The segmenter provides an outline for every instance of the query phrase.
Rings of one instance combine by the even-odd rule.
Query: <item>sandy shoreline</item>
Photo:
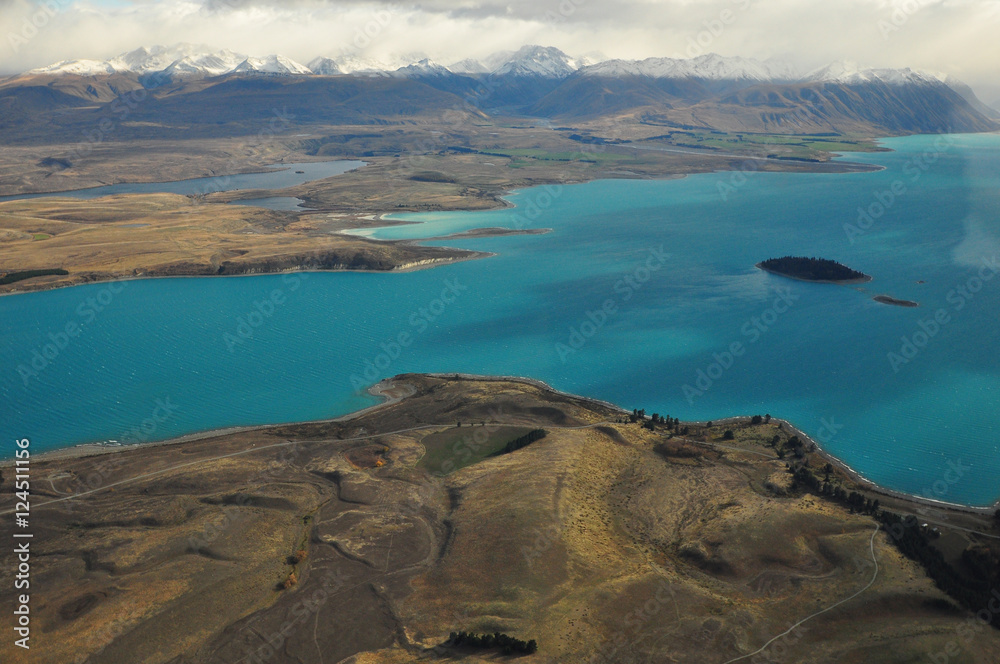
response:
[[[188,434],[168,440],[124,445],[85,444],[33,454],[33,459],[46,460],[86,457],[191,442],[244,432],[256,431],[294,425],[345,422],[401,401],[414,393],[393,395],[389,393],[398,388],[396,381],[401,376],[384,379],[367,389],[368,393],[384,401],[363,409],[335,417],[316,420],[221,428]],[[960,511],[988,517],[1000,508],[1000,497],[990,506],[977,506],[932,499],[884,487],[871,480],[822,447],[820,443],[787,420],[772,416],[772,422],[777,422],[790,432],[815,448],[816,453],[847,475],[861,487],[874,493],[934,508]],[[527,384],[582,403],[594,405],[625,415],[630,415],[631,411],[611,402],[558,390],[540,380],[522,376],[493,376],[459,373],[426,373],[425,375],[438,378],[472,381],[506,381]],[[741,415],[710,421],[715,425],[748,422],[752,416]],[[0,460],[0,468],[12,466],[14,459]],[[704,425],[708,421],[684,421],[685,425]]]

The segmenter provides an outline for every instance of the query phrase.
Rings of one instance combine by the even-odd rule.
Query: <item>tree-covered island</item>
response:
[[[790,278],[814,282],[843,284],[848,283],[861,283],[871,281],[872,277],[833,260],[810,257],[799,257],[785,256],[785,257],[769,259],[756,264],[756,267],[765,271]]]

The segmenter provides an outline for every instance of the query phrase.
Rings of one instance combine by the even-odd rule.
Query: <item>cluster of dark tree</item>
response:
[[[491,634],[478,634],[462,631],[458,632],[451,632],[446,646],[456,646],[488,650],[497,648],[504,656],[516,653],[525,654],[534,654],[537,650],[537,642],[533,639],[526,641],[498,632]]]
[[[634,409],[632,413],[627,420],[632,423],[641,422],[642,426],[650,430],[655,430],[657,426],[664,426],[670,431],[684,435],[689,434],[689,427],[680,427],[680,419],[671,417],[670,415],[664,416],[654,413],[647,418],[646,413],[644,409]]]
[[[751,419],[751,425],[769,424],[772,418],[771,414],[767,414],[763,416],[759,415],[754,415]]]
[[[785,256],[780,258],[774,258],[763,261],[758,265],[763,269],[784,275],[806,280],[827,281],[845,281],[869,278],[863,273],[852,269],[836,261],[811,257],[799,257]]]
[[[924,528],[913,515],[902,516],[896,513],[881,509],[878,499],[873,500],[856,491],[847,491],[842,487],[833,485],[828,481],[832,468],[828,463],[824,470],[826,478],[822,481],[804,465],[788,466],[793,476],[793,487],[804,489],[848,507],[854,513],[868,514],[876,519],[902,554],[919,563],[939,588],[973,613],[984,611],[993,598],[992,589],[1000,589],[1000,552],[983,546],[970,547],[963,552],[963,563],[972,574],[966,575],[945,560],[940,550],[930,543],[935,538],[934,531]],[[1000,629],[1000,612],[987,611],[993,626]]]
[[[51,275],[66,276],[69,272],[62,269],[39,269],[37,270],[31,270],[16,272],[11,272],[6,274],[0,278],[0,285],[6,285],[32,278],[42,276],[53,276]]]
[[[784,459],[789,452],[793,455],[795,459],[803,459],[807,450],[804,442],[797,436],[793,436],[786,441],[782,447],[780,435],[776,434],[769,440],[769,445],[774,448],[779,459]]]
[[[856,491],[847,492],[842,486],[831,484],[829,480],[829,464],[827,464],[826,478],[821,481],[814,473],[804,466],[799,466],[791,470],[793,477],[793,488],[802,488],[827,498],[849,508],[851,512],[872,515],[878,517],[880,510],[880,503],[878,499],[873,500]]]
[[[534,442],[543,438],[548,434],[544,429],[535,429],[522,436],[510,441],[500,450],[495,455],[507,454],[527,446]]]
[[[963,553],[964,562],[974,570],[972,577],[963,574],[945,559],[940,550],[931,544],[931,537],[925,528],[921,527],[917,519],[911,515],[904,517],[890,511],[882,511],[877,517],[896,546],[904,555],[919,563],[939,588],[967,609],[978,615],[988,615],[992,626],[1000,630],[1000,612],[987,610],[991,601],[995,602],[993,589],[1000,589],[1000,557],[996,552],[988,550],[985,554],[979,548],[967,549]]]
[[[976,578],[987,580],[989,586],[1000,589],[1000,550],[981,544],[972,546],[964,550],[962,556],[963,562],[972,572]]]

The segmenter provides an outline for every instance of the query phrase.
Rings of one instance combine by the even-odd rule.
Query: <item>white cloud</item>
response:
[[[306,62],[317,55],[337,55],[345,50],[385,61],[402,54],[423,54],[445,63],[531,43],[556,46],[573,55],[600,53],[606,57],[635,58],[692,54],[698,48],[727,55],[790,57],[807,69],[845,58],[874,66],[911,67],[951,73],[975,85],[993,83],[1000,58],[1000,13],[995,0],[671,0],[425,0],[418,4],[309,0],[240,0],[101,2],[94,0],[0,1],[0,72],[13,73],[65,59],[86,58],[104,59],[142,45],[196,42],[260,55],[275,52]],[[26,19],[40,23],[35,36],[25,40]],[[46,6],[59,8],[51,17]]]

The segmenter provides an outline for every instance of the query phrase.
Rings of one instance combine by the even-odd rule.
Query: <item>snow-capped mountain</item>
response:
[[[708,54],[689,59],[653,57],[642,60],[607,60],[593,64],[569,56],[557,48],[528,45],[516,51],[502,51],[476,59],[466,59],[445,67],[417,54],[396,55],[388,62],[357,56],[319,57],[311,61],[308,67],[281,55],[269,55],[262,58],[196,44],[181,43],[170,46],[156,46],[139,48],[104,61],[89,59],[69,60],[32,70],[28,74],[99,76],[118,74],[138,74],[145,85],[155,84],[157,77],[173,80],[238,74],[294,76],[321,75],[349,75],[361,77],[415,78],[444,90],[455,92],[470,85],[471,78],[487,75],[507,79],[504,85],[495,90],[498,105],[515,105],[527,95],[539,98],[564,81],[590,77],[622,79],[633,78],[653,79],[654,85],[672,85],[671,81],[680,81],[682,85],[696,85],[707,94],[719,94],[765,83],[828,83],[853,86],[889,84],[898,85],[949,86],[983,113],[991,115],[968,87],[943,75],[908,69],[867,68],[851,62],[838,62],[803,76],[791,65],[778,61]]]
[[[485,74],[490,72],[489,68],[477,59],[469,58],[454,63],[446,67],[452,72],[462,74]]]
[[[219,76],[230,73],[263,73],[293,75],[305,75],[313,73],[309,68],[281,55],[270,55],[263,58],[257,58],[227,50],[212,51],[211,47],[188,44],[178,44],[170,47],[157,46],[140,48],[114,57],[107,61],[87,60],[66,61],[29,71],[30,74],[70,74],[88,76],[121,73],[130,73],[145,75],[160,73],[171,78]]]
[[[79,60],[69,60],[56,63],[47,66],[29,70],[26,74],[67,74],[83,76],[91,76],[116,73],[117,70],[107,61],[101,61],[86,59]]]
[[[388,76],[390,71],[397,69],[400,65],[394,67],[378,60],[353,56],[344,56],[333,60],[343,73],[351,75],[369,77],[383,77]]]
[[[258,73],[292,75],[307,75],[313,73],[309,68],[281,55],[270,55],[263,58],[248,57],[228,73]]]
[[[440,76],[449,76],[453,74],[452,70],[436,63],[428,59],[423,59],[418,62],[397,69],[390,74],[394,77],[403,78],[418,78]]]
[[[161,46],[142,47],[115,57],[107,61],[117,72],[126,72],[145,73],[162,71],[181,60],[203,58],[211,54],[211,48],[207,46],[182,43],[167,47]]]
[[[523,47],[514,53],[501,65],[491,73],[500,76],[506,75],[528,77],[564,78],[575,72],[579,68],[577,62],[555,47],[543,47],[535,45],[529,45]]]
[[[943,76],[923,71],[916,71],[909,68],[894,69],[880,68],[867,68],[850,61],[839,61],[810,73],[806,76],[806,80],[813,82],[828,82],[851,85],[879,82],[895,85],[910,84],[934,84],[943,82]]]
[[[188,55],[173,62],[161,71],[172,78],[178,77],[209,76],[219,76],[234,70],[240,63],[246,60],[247,56],[227,50],[212,53]]]
[[[581,75],[608,77],[640,76],[652,78],[691,78],[712,81],[730,80],[739,81],[787,81],[799,78],[789,65],[781,63],[764,62],[750,58],[720,56],[716,54],[707,54],[691,59],[661,58],[649,58],[640,61],[610,60],[585,67],[580,70]]]
[[[317,57],[308,63],[308,67],[314,74],[327,76],[334,75],[340,75],[344,73],[335,60],[327,57]]]

